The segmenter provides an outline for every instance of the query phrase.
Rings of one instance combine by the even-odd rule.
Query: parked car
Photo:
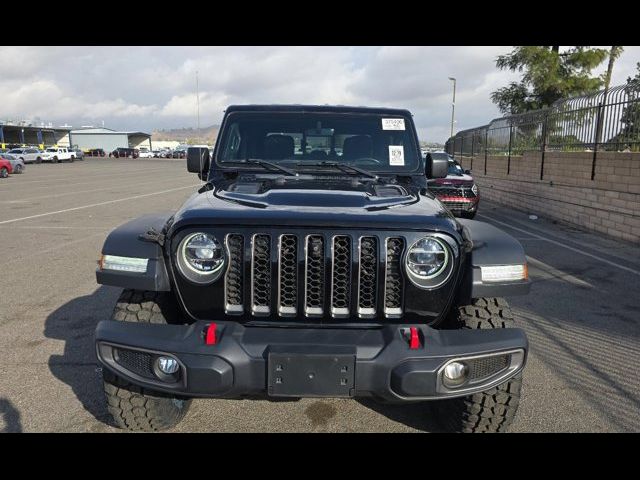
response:
[[[78,160],[84,160],[84,155],[85,157],[84,151],[80,149],[75,149],[71,151],[74,152],[75,152],[75,158]]]
[[[13,168],[12,165],[10,161],[3,158],[0,158],[0,178],[6,178],[13,172]]]
[[[145,147],[141,147],[139,150],[139,158],[153,158],[154,155],[152,151]]]
[[[87,156],[98,157],[104,157],[106,156],[106,152],[101,148],[96,148],[98,149],[89,149],[85,152]]]
[[[431,153],[427,153],[427,158],[441,159],[447,161],[448,165],[448,175],[444,178],[435,178],[428,181],[429,189],[454,215],[470,219],[474,218],[477,212],[479,204],[479,192],[478,187],[471,175],[470,170],[464,170],[461,165],[448,154],[444,152],[435,152]]]
[[[359,397],[412,406],[412,415],[432,415],[447,431],[504,431],[516,416],[528,346],[525,331],[516,327],[504,296],[526,294],[530,287],[525,251],[516,239],[489,223],[456,218],[427,191],[427,178],[446,178],[449,160],[421,156],[412,113],[402,109],[334,106],[228,106],[212,157],[208,148],[188,148],[187,169],[204,181],[176,212],[141,216],[113,230],[105,240],[96,274],[98,283],[123,288],[111,318],[99,321],[94,335],[108,409],[119,426],[134,430],[160,430],[173,427],[186,415],[192,397],[245,398]],[[315,137],[312,145],[330,145],[329,159],[320,162],[306,144],[297,155],[296,146],[306,137]],[[342,149],[342,155],[333,154],[334,145]]]
[[[15,148],[8,151],[9,154],[14,155],[18,158],[24,161],[24,163],[41,163],[44,159],[42,152],[38,149],[34,147],[29,147],[27,148]]]
[[[133,158],[135,159],[139,157],[139,149],[129,148],[120,147],[115,149],[115,150],[111,152],[110,157],[121,158]]]
[[[45,150],[41,155],[43,161],[48,161],[52,163],[65,162],[63,161],[74,162],[76,156],[76,152],[63,147],[50,147]]]
[[[25,168],[25,161],[16,156],[11,154],[5,153],[0,153],[0,158],[8,161],[11,163],[12,169],[14,174],[19,174],[24,172]]]
[[[181,159],[186,158],[186,150],[178,149],[177,149],[172,152],[171,158],[179,158]]]

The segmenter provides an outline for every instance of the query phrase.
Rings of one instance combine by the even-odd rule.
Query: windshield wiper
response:
[[[338,169],[346,173],[358,173],[378,181],[378,176],[368,171],[355,166],[347,165],[336,162],[323,161],[316,163],[312,164],[304,163],[299,163],[295,166],[309,165],[307,166],[329,167],[333,167]]]
[[[250,164],[259,165],[266,169],[271,168],[279,171],[285,173],[290,176],[298,176],[297,172],[288,168],[278,165],[278,164],[262,160],[254,159],[246,159],[246,163]]]

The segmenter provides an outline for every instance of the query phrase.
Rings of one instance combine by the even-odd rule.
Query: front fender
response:
[[[164,259],[162,246],[152,241],[141,240],[139,236],[152,229],[158,232],[162,232],[167,222],[171,218],[172,212],[166,213],[146,215],[135,219],[118,227],[108,235],[102,249],[102,255],[115,255],[125,257],[144,258],[148,259],[147,269],[145,273],[138,273],[110,270],[104,270],[99,267],[96,271],[96,278],[98,284],[150,291],[171,291],[170,284]]]
[[[526,264],[526,256],[523,248],[519,241],[507,233],[492,225],[484,222],[464,219],[457,219],[466,231],[465,235],[471,240],[473,246],[469,256],[469,262],[464,281],[463,290],[468,298],[493,297],[503,297],[528,294],[530,289],[530,283],[528,279],[524,281],[499,283],[488,283],[482,281],[481,266],[510,265],[519,265]]]

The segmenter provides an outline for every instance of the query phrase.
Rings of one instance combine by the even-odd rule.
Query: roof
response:
[[[410,111],[406,109],[402,109],[383,107],[349,106],[343,105],[302,105],[298,104],[290,105],[277,104],[269,105],[264,105],[255,104],[251,105],[231,105],[226,110],[227,113],[235,111],[278,111],[301,112],[327,112],[350,113],[379,113],[393,115],[411,115]]]
[[[152,135],[144,132],[136,131],[116,131],[111,129],[105,128],[83,128],[71,130],[72,135],[93,134],[113,135],[144,136],[150,136]]]

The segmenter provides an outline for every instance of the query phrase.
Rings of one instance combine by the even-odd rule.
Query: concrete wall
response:
[[[485,173],[485,156],[457,157],[465,169],[470,168],[479,187],[481,199],[485,198],[541,216],[556,219],[617,238],[640,244],[640,153],[598,152],[594,180],[591,180],[593,152],[546,152],[544,156],[543,180],[540,179],[542,156],[541,152],[526,152],[523,156],[511,156],[509,171],[507,175],[508,156],[487,156]]]

